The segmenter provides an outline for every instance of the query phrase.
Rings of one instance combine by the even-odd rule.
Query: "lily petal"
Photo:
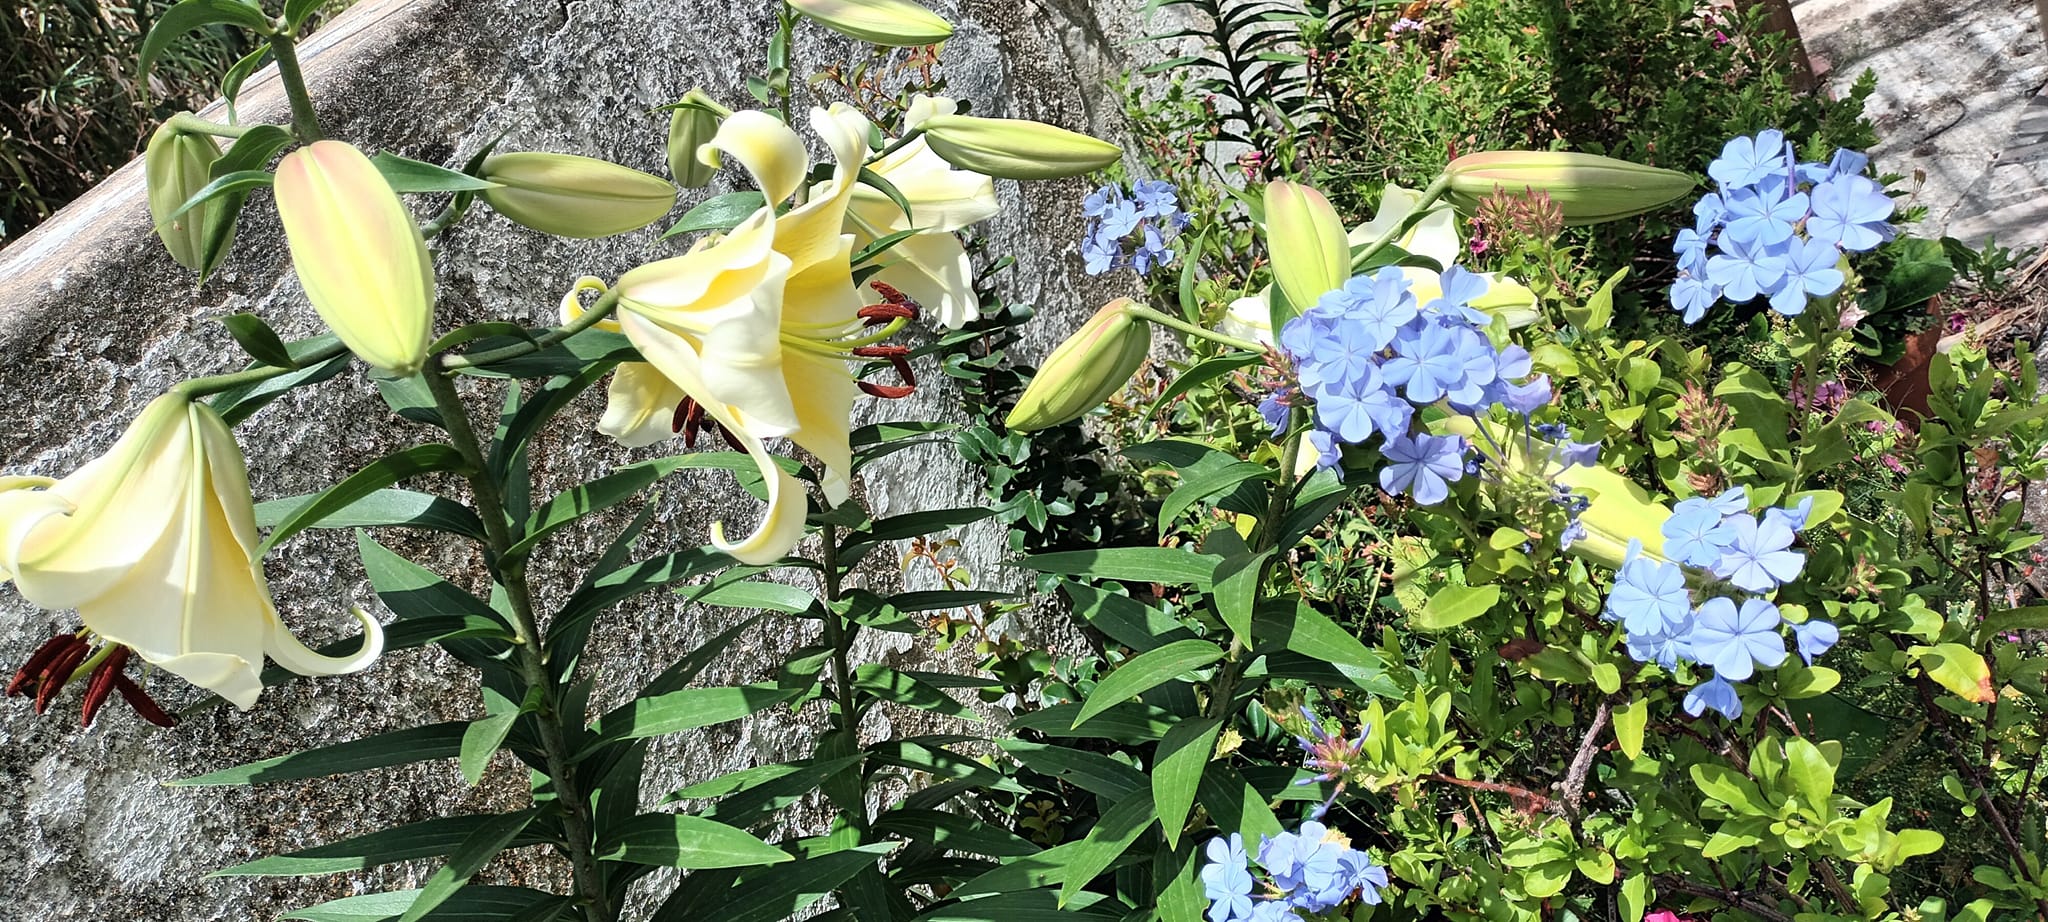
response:
[[[800,185],[810,164],[802,140],[780,119],[759,110],[744,110],[728,116],[706,148],[727,153],[737,158],[754,177],[768,204],[773,206],[789,198]],[[715,158],[704,162],[716,166]]]
[[[675,436],[674,420],[676,409],[688,395],[650,363],[633,362],[618,364],[607,387],[607,404],[597,427],[600,432],[613,438],[626,447],[636,448],[659,443]]]

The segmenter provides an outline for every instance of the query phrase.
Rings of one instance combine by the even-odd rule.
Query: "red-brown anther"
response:
[[[913,319],[916,315],[916,310],[906,305],[887,303],[863,306],[856,315],[863,319],[868,327],[880,326],[896,319]]]
[[[49,639],[33,653],[13,678],[4,692],[9,697],[29,694],[33,685],[54,658],[74,645],[83,642],[75,633],[63,633]]]
[[[894,305],[901,305],[908,306],[913,312],[913,316],[918,306],[917,302],[893,286],[879,281],[870,281],[869,285],[884,298],[887,303]]]
[[[90,727],[101,709],[113,691],[116,678],[122,674],[131,651],[126,646],[118,646],[90,675],[81,710],[81,727]]]
[[[909,386],[895,386],[878,384],[866,381],[860,381],[856,384],[863,392],[875,397],[886,399],[899,399],[913,394],[916,388]]]
[[[904,386],[872,385],[861,381],[861,389],[873,395],[890,399],[905,396],[914,391],[917,384],[914,374],[907,360],[909,353],[908,346],[885,344],[860,347],[851,351],[854,356],[865,358],[879,358],[888,361],[904,382]]]
[[[750,449],[732,432],[714,422],[708,424],[708,428],[717,432],[733,450],[747,453]]]
[[[44,713],[50,702],[71,678],[71,674],[91,653],[91,645],[79,638],[76,643],[68,647],[47,665],[38,680],[35,701],[35,713],[40,714]]]
[[[703,424],[703,407],[693,398],[685,397],[676,410],[672,425],[672,432],[681,432],[687,448],[694,449],[698,434]]]
[[[159,726],[168,728],[177,726],[178,720],[166,712],[136,683],[124,674],[115,673],[114,685],[131,707],[141,716],[150,722]]]

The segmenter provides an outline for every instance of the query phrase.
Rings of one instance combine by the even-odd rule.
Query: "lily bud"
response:
[[[535,152],[518,152],[492,156],[483,163],[480,178],[500,184],[479,194],[492,209],[524,226],[557,236],[584,239],[604,237],[636,230],[662,218],[673,208],[677,194],[676,186],[656,176],[602,160],[577,155]]]
[[[1084,174],[1108,166],[1121,158],[1121,149],[1108,142],[1036,121],[943,114],[935,114],[921,120],[924,137],[932,150],[953,166],[988,176],[1024,180],[1050,179]]]
[[[203,271],[204,237],[211,212],[221,206],[215,202],[204,203],[172,219],[174,212],[210,181],[209,168],[222,154],[217,142],[209,136],[179,131],[167,123],[156,130],[145,150],[145,177],[150,214],[157,233],[175,260],[188,269]],[[231,224],[227,232],[231,242],[234,231]]]
[[[1150,352],[1151,326],[1129,313],[1135,302],[1121,297],[1106,304],[1077,331],[1049,354],[1004,423],[1012,431],[1027,432],[1050,428],[1078,418],[1126,386]]]
[[[1274,282],[1291,309],[1287,317],[1273,317],[1274,329],[1317,302],[1324,293],[1340,287],[1351,277],[1350,248],[1345,227],[1329,202],[1318,190],[1292,182],[1276,181],[1268,184],[1264,193],[1265,229]]]
[[[858,40],[885,46],[909,47],[936,44],[953,35],[953,26],[940,16],[909,0],[788,0],[788,5],[797,12],[833,30]]]
[[[301,675],[335,675],[359,671],[371,665],[382,648],[383,634],[376,621],[357,609],[364,640],[355,654],[330,658],[306,648],[280,620],[256,555],[259,539],[243,456],[225,424],[211,408],[174,391],[153,401],[107,452],[61,480],[10,478],[0,493],[0,575],[13,580],[23,599],[49,610],[75,609],[96,643],[129,648],[149,663],[218,694],[245,710],[258,700],[265,657]]]
[[[1497,151],[1464,155],[1451,162],[1444,172],[1450,182],[1448,196],[1461,212],[1469,214],[1481,198],[1501,188],[1512,194],[1526,189],[1543,192],[1562,210],[1565,224],[1577,226],[1620,219],[1651,211],[1684,197],[1693,190],[1697,182],[1687,174],[1597,155],[1569,152]]]
[[[421,233],[410,212],[368,158],[350,144],[325,139],[286,155],[278,165],[274,193],[296,272],[312,304],[324,322],[358,356],[372,366],[399,376],[408,376],[422,368],[431,334],[435,287],[432,264]]]
[[[704,162],[698,158],[698,150],[717,135],[721,118],[731,113],[698,88],[692,88],[672,112],[666,152],[671,174],[676,184],[686,188],[701,188],[709,184],[719,168]]]

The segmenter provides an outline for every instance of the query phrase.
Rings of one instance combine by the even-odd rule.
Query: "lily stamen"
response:
[[[123,673],[116,672],[113,681],[114,687],[140,716],[152,723],[165,728],[175,727],[178,722],[176,718],[166,712],[135,682]]]
[[[75,641],[51,660],[37,680],[34,710],[39,715],[45,712],[49,704],[60,690],[70,681],[74,671],[93,651],[92,645],[82,638],[74,637]]]
[[[58,634],[49,639],[34,652],[14,676],[5,690],[6,696],[11,697],[24,694],[38,682],[42,674],[55,658],[83,640],[78,632]]]
[[[114,689],[117,679],[121,678],[130,654],[129,647],[115,645],[110,647],[110,651],[92,671],[81,707],[81,727],[90,727]]]

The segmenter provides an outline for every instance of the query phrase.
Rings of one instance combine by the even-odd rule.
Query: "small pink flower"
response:
[[[1643,922],[1692,922],[1688,918],[1680,916],[1669,910],[1658,910],[1647,914],[1643,918]]]
[[[1468,245],[1470,252],[1475,255],[1484,254],[1487,250],[1490,244],[1483,238],[1475,237],[1470,240]]]

